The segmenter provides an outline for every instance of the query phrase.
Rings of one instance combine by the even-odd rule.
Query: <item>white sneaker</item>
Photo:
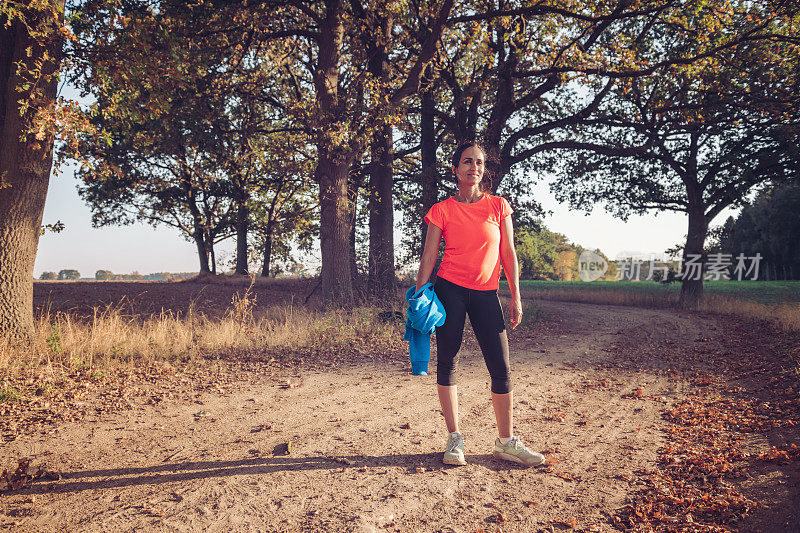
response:
[[[512,437],[508,443],[502,444],[499,438],[495,440],[493,453],[494,457],[519,463],[528,466],[538,466],[545,462],[545,458],[542,454],[532,451],[525,446],[519,437]]]
[[[464,454],[464,443],[462,435],[458,431],[450,434],[443,457],[443,463],[451,465],[466,465]]]

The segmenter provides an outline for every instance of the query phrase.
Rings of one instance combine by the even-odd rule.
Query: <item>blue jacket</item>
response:
[[[407,318],[404,339],[409,341],[410,359],[412,363],[412,373],[417,374],[427,373],[427,364],[430,359],[430,335],[434,332],[435,328],[444,324],[446,316],[444,306],[436,295],[432,283],[427,283],[416,292],[414,287],[409,288],[405,295],[408,303]],[[422,368],[424,362],[424,372]]]

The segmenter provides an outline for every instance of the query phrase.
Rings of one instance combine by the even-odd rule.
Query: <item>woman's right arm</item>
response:
[[[417,276],[416,291],[419,291],[420,288],[427,283],[432,273],[438,257],[438,252],[442,236],[442,230],[434,224],[429,222],[423,251]]]

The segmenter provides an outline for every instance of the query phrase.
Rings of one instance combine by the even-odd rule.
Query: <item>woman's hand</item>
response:
[[[523,312],[521,300],[517,298],[518,299],[512,299],[509,305],[510,321],[510,326],[512,330],[521,323]]]

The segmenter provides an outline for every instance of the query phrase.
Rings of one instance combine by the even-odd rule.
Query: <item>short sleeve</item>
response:
[[[444,230],[444,216],[440,202],[432,206],[424,218],[425,223],[430,225],[432,223],[440,229]]]
[[[500,198],[500,209],[499,220],[501,221],[512,214],[513,210],[510,205],[508,201],[504,198]]]

